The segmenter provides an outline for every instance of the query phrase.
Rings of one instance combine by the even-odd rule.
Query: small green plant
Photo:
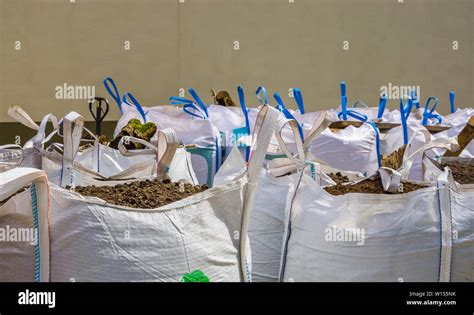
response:
[[[210,282],[208,277],[201,271],[199,270],[195,270],[195,271],[183,275],[181,279],[181,282]]]
[[[120,133],[110,143],[110,147],[116,149],[118,148],[118,144],[121,138],[125,136],[129,136],[134,137],[145,140],[145,141],[150,142],[155,133],[156,133],[157,127],[154,123],[150,122],[143,124],[137,119],[131,119],[127,124],[127,125],[123,127]],[[139,149],[143,149],[143,145],[136,143],[129,143],[124,146],[130,150]]]

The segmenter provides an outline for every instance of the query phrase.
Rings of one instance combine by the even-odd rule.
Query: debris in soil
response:
[[[168,178],[162,181],[152,180],[138,181],[126,184],[122,184],[114,186],[105,186],[97,187],[93,186],[81,187],[76,187],[74,191],[86,196],[97,197],[111,204],[134,208],[147,209],[154,209],[188,197],[204,191],[208,189],[208,185],[193,185],[188,183],[180,182],[172,183]]]
[[[214,99],[214,103],[217,105],[233,107],[231,106],[237,106],[230,95],[227,91],[219,91],[216,95],[216,93],[212,88],[211,90],[211,95],[212,95]]]
[[[403,157],[406,149],[406,145],[404,145],[397,150],[393,152],[389,155],[383,155],[382,158],[382,166],[384,167],[388,167],[395,170],[399,169],[402,166],[403,162]]]
[[[126,126],[122,128],[121,132],[110,142],[110,147],[117,150],[120,139],[125,136],[129,136],[137,138],[150,142],[155,133],[156,133],[157,127],[154,123],[150,122],[143,124],[137,119],[131,119]],[[125,145],[125,147],[130,150],[143,149],[143,145],[131,142]]]
[[[460,147],[458,151],[454,152],[447,150],[445,154],[444,153],[444,157],[458,157],[461,153],[468,145],[474,137],[474,116],[471,116],[471,117],[468,123],[463,129],[457,137],[458,143]]]
[[[109,146],[110,144],[105,135],[102,135],[98,137],[99,143],[105,146]],[[88,143],[79,147],[79,152],[82,152],[89,148],[93,147],[95,145],[92,143]],[[88,134],[87,135],[89,136],[82,139],[93,140],[91,136]],[[91,139],[88,139],[89,138]]]
[[[0,206],[2,206],[7,203],[10,199],[19,194],[27,190],[31,186],[26,186],[19,190],[15,193],[4,200],[0,201]]]
[[[337,195],[335,196],[343,195],[349,193],[357,193],[380,194],[393,194],[384,191],[380,177],[377,173],[376,175],[361,181],[355,184],[350,184],[346,185],[342,184],[337,184],[337,185],[324,188],[326,191],[332,195]],[[427,187],[427,186],[415,184],[410,182],[402,181],[403,185],[403,192],[399,192],[394,194],[406,193]]]
[[[348,177],[343,175],[339,172],[335,173],[331,173],[327,175],[337,184],[340,184],[350,182],[349,178]]]
[[[459,161],[451,161],[442,164],[442,169],[447,166],[451,169],[454,178],[457,183],[461,184],[474,184],[474,164],[472,163],[463,163]]]

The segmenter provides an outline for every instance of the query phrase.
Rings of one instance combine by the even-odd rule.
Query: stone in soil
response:
[[[355,184],[350,184],[346,185],[340,184],[324,188],[329,194],[338,196],[343,195],[350,193],[356,193],[379,194],[393,194],[384,191],[380,178],[378,174],[361,181]],[[403,192],[398,192],[394,194],[406,193],[427,187],[427,186],[415,184],[410,182],[402,181],[403,185]]]
[[[93,186],[79,187],[75,187],[75,192],[82,194],[80,195],[95,197],[102,199],[111,204],[142,209],[152,209],[160,207],[188,197],[204,191],[208,189],[207,185],[194,185],[187,183],[181,183],[177,182],[173,183],[169,180],[147,180],[143,181],[138,181],[130,183],[113,186],[103,186],[97,187]]]
[[[459,161],[452,161],[442,164],[442,168],[446,167],[446,166],[450,168],[452,172],[454,178],[457,183],[462,184],[473,184],[474,182],[474,164],[472,163],[463,163]]]
[[[395,170],[399,169],[402,166],[403,162],[403,157],[405,152],[406,146],[404,145],[397,150],[393,152],[389,155],[383,155],[382,158],[382,166],[384,167],[388,167]]]

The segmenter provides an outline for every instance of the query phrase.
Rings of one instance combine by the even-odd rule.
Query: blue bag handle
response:
[[[188,114],[189,114],[194,117],[197,117],[202,119],[206,119],[208,118],[207,111],[207,107],[205,113],[202,107],[201,107],[191,100],[180,97],[173,96],[168,99],[170,100],[169,101],[170,105],[182,105],[183,107],[183,111]],[[197,112],[202,114],[203,115],[199,115],[195,113]]]
[[[449,95],[450,103],[450,109],[451,113],[454,113],[456,111],[455,106],[455,92],[453,91],[451,91]]]
[[[238,86],[238,93],[239,99],[241,106],[242,111],[245,119],[246,128],[250,130],[250,126],[248,114],[248,110],[246,106],[244,94],[243,86]]]
[[[403,104],[404,108],[405,119],[408,119],[408,117],[411,113],[413,108],[413,105],[415,105],[415,108],[418,109],[420,108],[420,103],[415,91],[411,91],[410,93],[410,97],[409,95],[407,101],[404,105]],[[400,100],[400,103],[403,103],[402,97]]]
[[[341,110],[343,120],[347,120],[347,104],[346,87],[346,83],[343,81],[342,80],[340,84],[341,98],[341,106],[342,112]]]
[[[106,77],[103,81],[103,83],[107,91],[110,95],[116,102],[121,114],[123,114],[122,105],[121,103],[122,101],[120,94],[117,87],[115,83],[111,77]],[[109,84],[112,85],[113,91],[112,90],[109,85]]]
[[[369,108],[368,105],[367,105],[363,102],[359,100],[357,101],[353,104],[353,108],[357,108],[358,103],[359,104],[362,104],[365,108]]]
[[[304,139],[303,130],[301,126],[297,120],[295,118],[288,110],[284,104],[279,93],[275,91],[274,96],[274,97],[278,104],[276,108],[282,112],[285,116],[287,119],[291,119],[295,121],[297,124],[299,132],[303,142],[304,142]]]
[[[192,116],[202,119],[207,119],[204,112],[194,103],[187,103],[189,104],[184,104],[182,109],[183,109],[184,112]],[[203,115],[196,114],[196,112],[200,113]]]
[[[298,106],[299,110],[301,114],[305,114],[304,102],[303,101],[301,89],[297,88],[293,88],[293,95],[296,102]]]
[[[346,110],[346,112],[345,113],[342,111],[338,113],[338,119],[341,119],[344,115],[345,114],[347,119],[347,115],[348,116],[352,117],[363,122],[367,122],[368,118],[367,116],[358,112],[354,110]]]
[[[191,88],[188,90],[191,95],[195,100],[198,106],[201,107],[202,111],[205,113],[206,117],[209,117],[208,111],[206,106],[200,98],[197,93],[193,88]]]
[[[371,125],[375,132],[376,138],[376,150],[377,154],[378,166],[379,168],[382,167],[381,159],[380,140],[380,136],[378,128],[374,122],[370,121],[369,121],[365,123],[367,123]]]
[[[407,119],[410,114],[410,112],[405,113],[405,111],[403,103],[401,99],[400,100],[400,110],[401,120],[403,131],[404,141],[404,145],[407,145],[408,143],[408,136]],[[411,103],[411,99],[409,97],[408,102]],[[410,109],[412,105],[410,103]]]
[[[406,120],[408,120],[409,115],[411,114],[411,110],[413,105],[411,98],[410,97],[404,105],[402,99],[400,99],[400,107],[404,109],[402,110],[404,111],[400,111],[401,113],[403,112],[404,118]]]
[[[381,161],[380,139],[380,136],[379,131],[375,123],[370,121],[367,121],[368,117],[354,110],[347,110],[346,106],[346,110],[344,114],[344,107],[342,111],[338,113],[338,118],[341,119],[344,115],[353,117],[354,118],[363,122],[363,123],[367,123],[371,125],[375,132],[376,136],[376,148],[378,164],[379,169],[382,166]],[[346,99],[345,101],[347,107],[347,98],[345,96],[345,83],[341,81],[341,93],[343,100],[343,104],[344,102],[344,98]]]
[[[412,103],[411,99],[410,97],[404,105],[403,100],[404,99],[400,99],[400,105],[404,107],[403,108],[404,114],[406,119],[408,119],[408,117],[411,113],[413,105],[413,101]]]
[[[243,86],[238,86],[238,94],[241,107],[244,116],[245,122],[245,126],[249,134],[250,134],[250,124],[248,114],[248,110],[246,106]],[[246,149],[246,161],[248,161],[250,156],[250,146],[247,146]]]
[[[379,102],[377,118],[380,119],[381,119],[385,110],[387,102],[387,96],[384,94],[380,97]]]
[[[438,105],[439,100],[436,97],[430,96],[427,101],[425,105],[425,108],[423,114],[423,118],[422,123],[425,127],[428,123],[428,119],[429,119],[433,118],[438,120],[438,124],[442,122],[442,118],[441,116],[437,114],[433,114],[433,113]],[[430,110],[429,105],[432,100],[434,101],[434,104],[432,108]]]
[[[125,93],[123,96],[123,102],[131,106],[135,106],[142,118],[144,123],[147,123],[146,114],[142,107],[136,98],[130,93]],[[129,101],[128,103],[127,97],[130,98],[131,104]]]
[[[207,119],[206,115],[201,109],[201,108],[192,101],[184,98],[173,96],[169,98],[169,101],[170,105],[183,105],[183,111],[188,114],[194,117],[197,117],[201,119]],[[195,113],[197,112],[202,114],[203,115],[199,115]]]
[[[268,98],[268,94],[264,86],[259,86],[257,90],[256,89],[256,94],[259,101],[262,105],[266,105],[269,104]],[[262,102],[262,100],[260,96],[260,93],[262,93],[264,98]]]
[[[415,105],[416,109],[419,109],[421,106],[420,101],[418,95],[417,95],[415,90],[412,90],[411,93],[410,97],[411,97],[413,105]]]
[[[169,98],[169,101],[170,105],[182,105],[194,103],[192,102],[194,101],[183,98],[174,96],[173,96]]]

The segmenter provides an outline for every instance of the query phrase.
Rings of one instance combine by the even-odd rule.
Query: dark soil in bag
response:
[[[474,138],[474,116],[471,116],[468,122],[461,132],[459,134],[457,138],[459,146],[460,146],[459,150],[454,152],[447,150],[445,154],[444,153],[444,157],[458,157]]]
[[[463,163],[459,161],[451,161],[441,164],[443,170],[447,165],[451,170],[454,178],[457,183],[461,184],[474,184],[474,164],[472,163],[466,162],[468,163]]]
[[[403,162],[403,157],[405,152],[406,146],[404,145],[397,150],[393,152],[389,155],[383,155],[382,158],[382,166],[384,167],[388,167],[395,170],[399,169],[402,166]]]
[[[381,180],[378,174],[361,181],[355,184],[339,184],[332,186],[324,188],[329,194],[338,196],[343,195],[350,193],[355,193],[378,194],[395,194],[393,193],[389,193],[384,191]],[[427,187],[427,186],[415,184],[410,182],[402,181],[403,187],[403,192],[394,193],[397,194],[406,193]]]
[[[31,186],[27,186],[25,187],[24,187],[16,192],[12,195],[5,199],[1,201],[0,202],[0,206],[3,206],[5,204],[11,199],[17,195],[29,189],[30,187]]]
[[[85,196],[97,197],[106,201],[111,204],[142,209],[154,209],[188,197],[204,191],[208,189],[207,185],[194,185],[187,183],[172,182],[166,179],[162,181],[154,180],[138,181],[130,183],[113,186],[105,186],[97,187],[93,186],[77,187],[73,190]]]
[[[327,175],[337,184],[340,184],[350,182],[350,179],[346,176],[343,175],[339,172],[335,173],[331,173]]]

